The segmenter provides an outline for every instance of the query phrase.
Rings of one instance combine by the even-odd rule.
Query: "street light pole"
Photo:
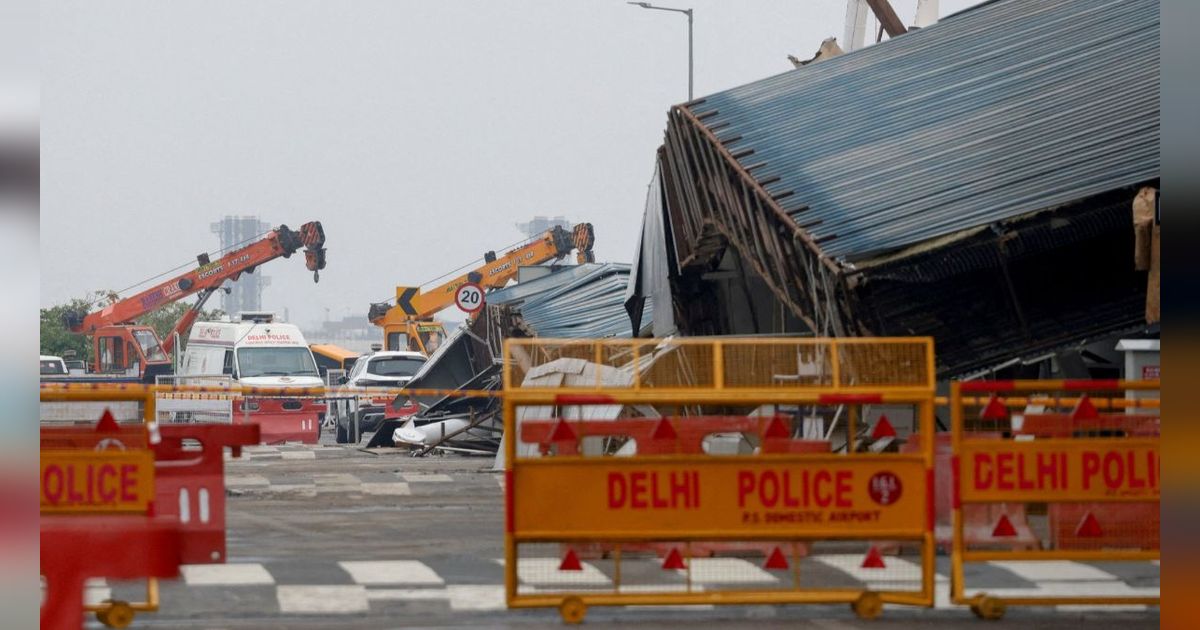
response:
[[[668,11],[686,14],[688,21],[688,101],[693,100],[694,71],[693,56],[693,9],[682,9],[654,6],[647,2],[627,2],[627,4],[638,6],[646,9]]]

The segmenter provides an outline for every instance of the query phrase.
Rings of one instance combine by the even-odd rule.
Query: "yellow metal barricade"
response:
[[[509,340],[505,346],[506,597],[509,607],[558,607],[565,621],[579,622],[590,605],[677,604],[849,603],[860,617],[877,617],[885,602],[932,607],[935,574],[932,521],[933,431],[934,358],[931,339],[689,339],[673,340]]]
[[[1157,577],[1160,483],[1158,381],[1017,381],[952,382],[950,399],[953,461],[953,541],[951,595],[953,603],[968,604],[980,618],[1003,617],[1006,605],[1115,604],[1159,604],[1158,587],[1138,587],[1098,578],[1108,574],[1086,563],[1140,563]],[[1042,576],[1037,589],[977,586],[968,595],[964,564],[990,562],[1015,572]],[[1092,581],[1072,585],[1068,573],[1080,574]]]

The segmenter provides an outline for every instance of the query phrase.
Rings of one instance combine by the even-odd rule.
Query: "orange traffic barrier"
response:
[[[934,378],[930,339],[859,339],[509,340],[505,349],[506,599],[509,607],[558,607],[565,622],[581,622],[589,605],[847,603],[864,619],[879,615],[885,603],[932,606],[934,582],[933,501],[933,441],[898,452],[913,434],[932,434]]]
[[[1004,590],[1002,595],[978,589],[968,595],[964,564],[972,562],[1030,562],[1051,561],[1151,563],[1159,558],[1159,402],[1141,393],[1158,391],[1158,381],[975,381],[952,384],[950,400],[953,450],[953,538],[951,600],[969,606],[981,618],[1001,618],[1007,605],[1110,604],[1158,604],[1158,589],[1134,589],[1112,594]],[[1019,396],[1025,404],[1012,403]]]

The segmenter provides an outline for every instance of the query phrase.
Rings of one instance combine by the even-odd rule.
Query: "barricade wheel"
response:
[[[851,608],[860,619],[869,620],[877,618],[882,613],[883,607],[883,602],[879,594],[871,592],[863,592],[856,601],[852,603]]]
[[[132,623],[135,613],[132,608],[128,603],[121,601],[111,601],[108,607],[96,612],[97,619],[106,627],[119,629],[126,628]]]
[[[587,607],[581,598],[573,596],[564,599],[559,608],[560,615],[564,623],[574,625],[582,623],[586,614]]]
[[[982,596],[976,603],[971,605],[972,612],[979,618],[989,620],[998,620],[1002,618],[1006,611],[1006,606],[1002,599],[989,596]]]

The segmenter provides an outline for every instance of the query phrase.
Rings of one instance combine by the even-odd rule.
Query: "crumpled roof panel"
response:
[[[624,307],[624,298],[630,275],[630,265],[617,263],[589,263],[563,268],[549,275],[488,293],[487,300],[489,304],[510,306],[519,313],[526,324],[540,337],[577,338],[628,337],[630,332],[629,316]],[[651,301],[647,300],[644,309],[644,321],[650,321]]]
[[[796,222],[813,236],[824,254],[849,261],[1159,177],[1159,9],[1157,0],[996,0],[886,42],[706,97],[690,109],[721,140],[732,153],[754,149],[739,160],[771,195],[793,192],[780,202]]]

